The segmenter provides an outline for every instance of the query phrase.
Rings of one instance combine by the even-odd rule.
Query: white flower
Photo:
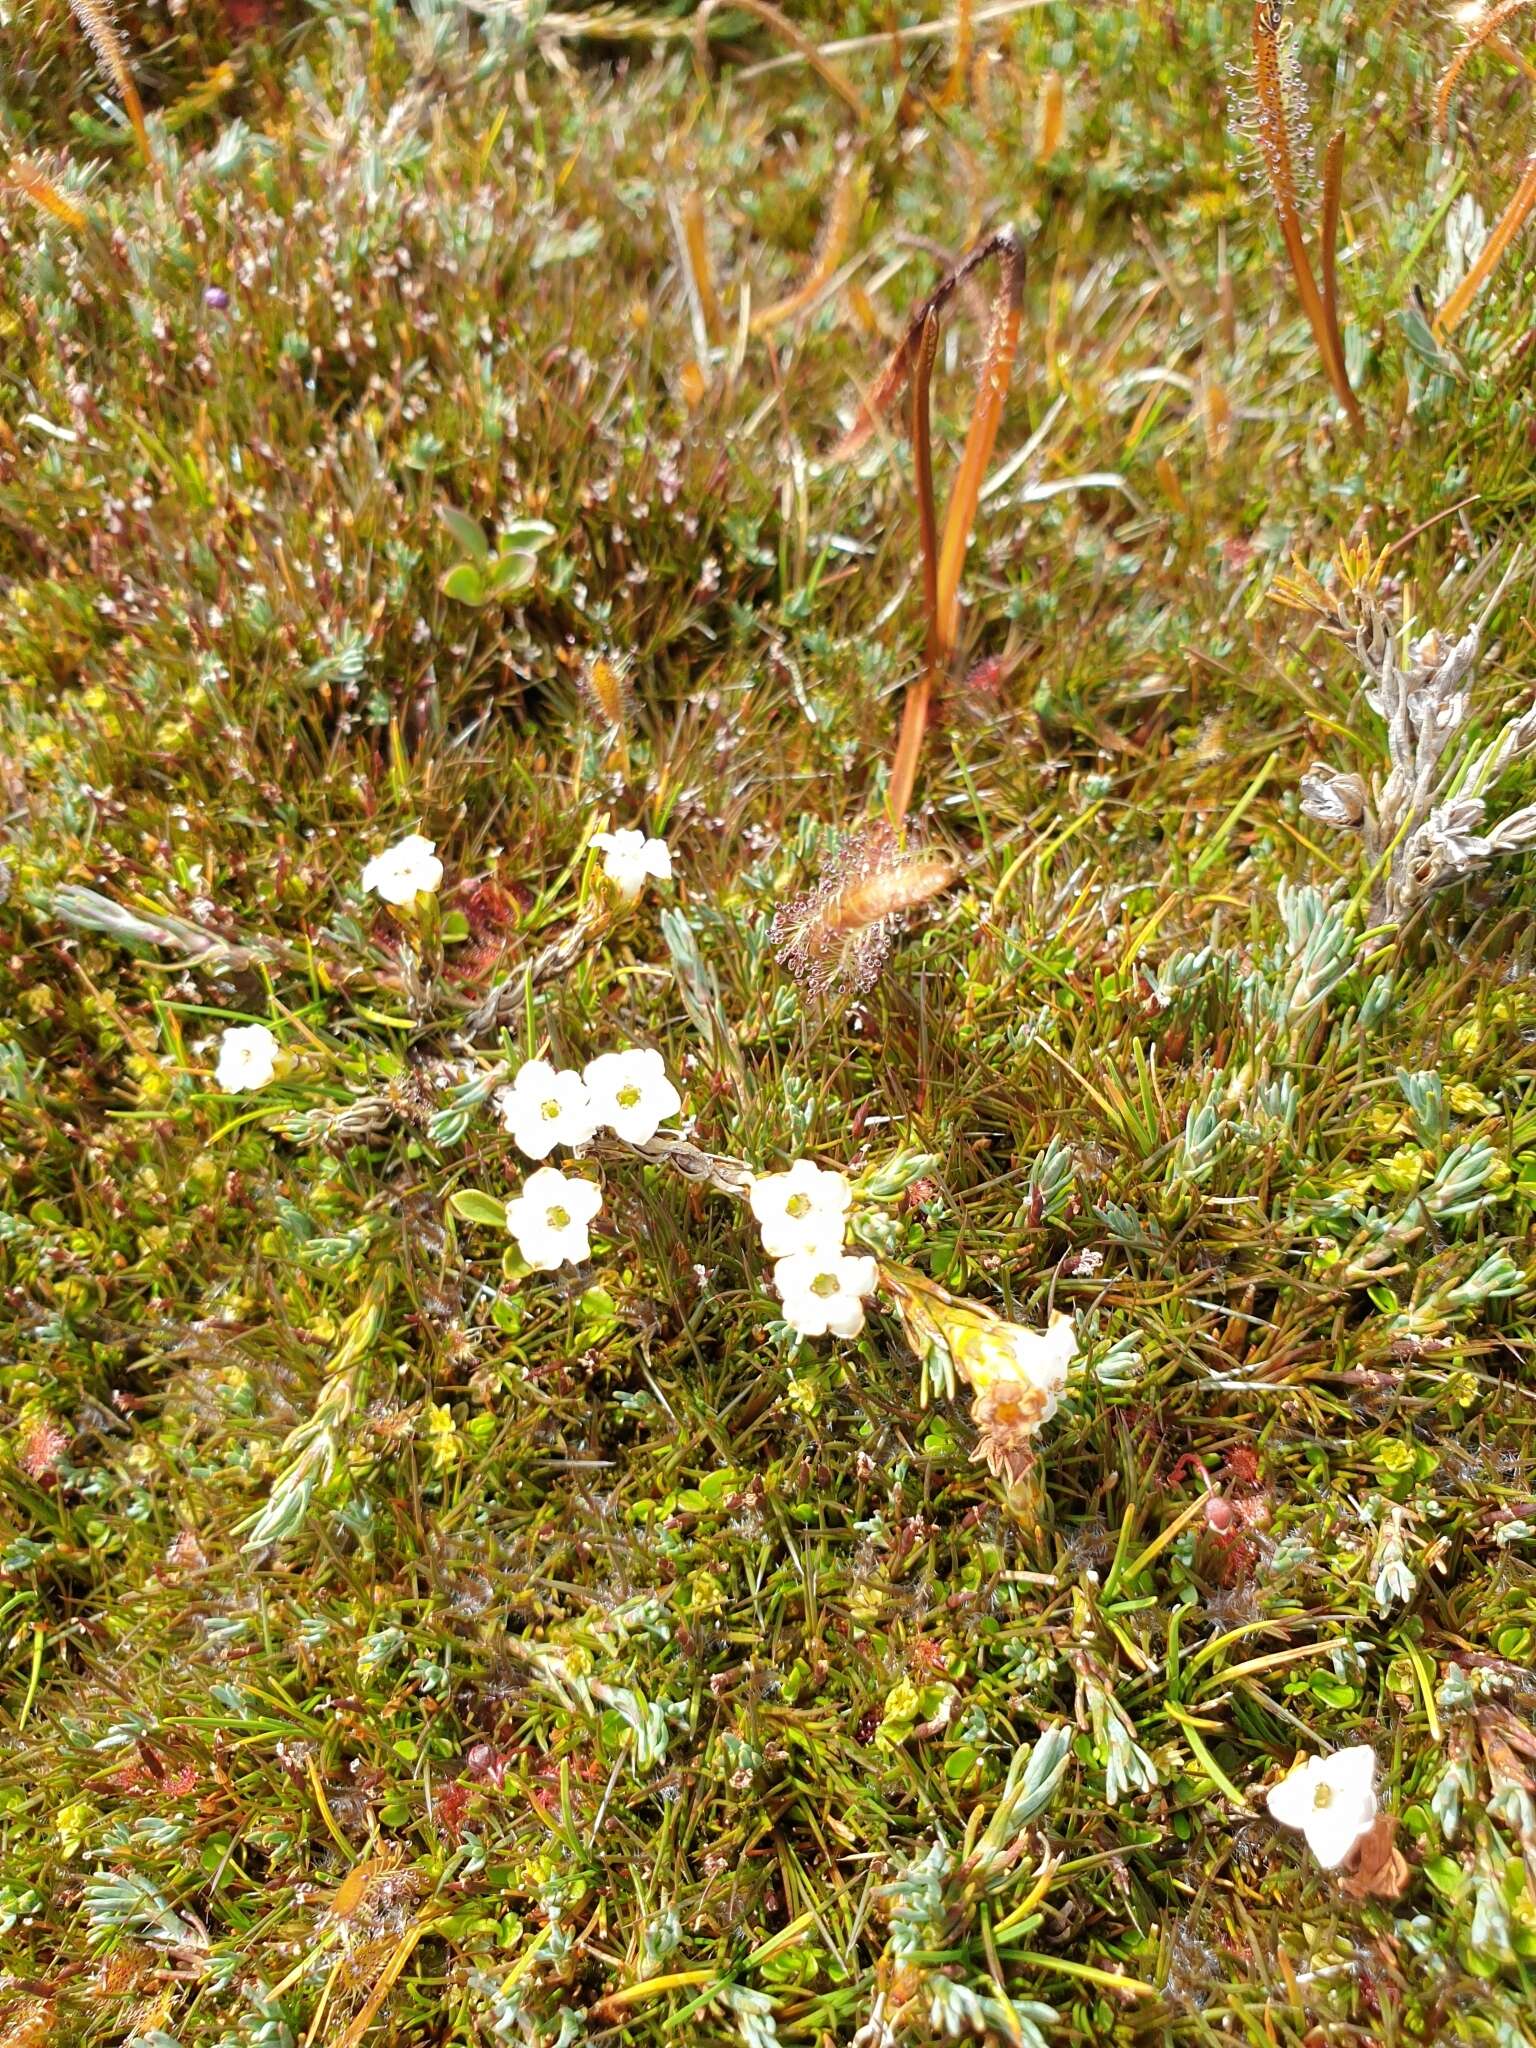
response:
[[[846,1177],[834,1170],[820,1168],[805,1159],[795,1161],[788,1170],[754,1179],[750,1194],[750,1207],[760,1226],[764,1250],[775,1259],[842,1246],[851,1193]]]
[[[591,843],[604,855],[604,871],[622,901],[631,902],[637,899],[647,878],[666,880],[672,877],[672,855],[666,841],[658,837],[648,837],[638,829],[623,830],[595,834]]]
[[[543,1159],[558,1145],[580,1146],[590,1141],[600,1122],[594,1111],[582,1076],[572,1070],[557,1070],[545,1060],[531,1060],[519,1069],[510,1087],[500,1090],[495,1099],[504,1126],[527,1157]]]
[[[678,1091],[667,1076],[661,1055],[653,1050],[634,1050],[599,1055],[587,1064],[582,1074],[594,1118],[628,1143],[639,1145],[652,1140],[661,1122],[677,1114],[682,1105]]]
[[[273,1080],[280,1048],[277,1038],[266,1025],[255,1024],[228,1029],[222,1036],[215,1075],[219,1089],[229,1093],[259,1090]]]
[[[392,905],[403,907],[412,904],[420,893],[436,893],[443,877],[443,863],[435,856],[435,843],[417,834],[411,834],[393,846],[369,860],[362,870],[361,885]]]
[[[774,1268],[774,1283],[781,1297],[785,1321],[802,1337],[815,1337],[830,1333],[847,1339],[857,1336],[865,1324],[864,1299],[876,1289],[878,1265],[872,1256],[848,1256],[835,1246],[826,1246],[822,1250],[780,1258]]]
[[[1339,1866],[1371,1828],[1378,1812],[1375,1785],[1377,1759],[1371,1746],[1361,1744],[1324,1757],[1311,1757],[1300,1763],[1266,1794],[1270,1814],[1283,1825],[1303,1832],[1308,1846],[1321,1868],[1331,1870]]]
[[[602,1206],[602,1190],[598,1183],[545,1166],[531,1174],[518,1195],[507,1202],[506,1225],[527,1264],[538,1270],[555,1270],[564,1263],[579,1264],[590,1255],[588,1225]]]

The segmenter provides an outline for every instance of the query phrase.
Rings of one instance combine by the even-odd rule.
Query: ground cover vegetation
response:
[[[1531,284],[1533,11],[1392,4],[571,7],[0,0],[0,1148],[0,2040],[202,2048],[531,2043],[1525,2043],[1536,2000],[1536,1454],[1530,1275],[1536,1160]]]

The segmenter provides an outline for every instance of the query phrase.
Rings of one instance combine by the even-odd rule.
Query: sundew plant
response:
[[[1522,2048],[1536,2037],[1536,673],[1531,286],[1536,9],[1014,1],[0,0],[0,2048],[925,2048],[925,2044]]]

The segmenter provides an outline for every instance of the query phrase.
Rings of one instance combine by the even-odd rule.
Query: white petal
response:
[[[825,1334],[827,1329],[826,1301],[807,1290],[796,1290],[784,1295],[782,1302],[784,1319],[800,1336],[817,1337]]]
[[[857,1295],[848,1294],[830,1298],[827,1304],[826,1324],[829,1332],[845,1339],[850,1339],[860,1334],[865,1324],[864,1305]]]
[[[1283,1780],[1267,1790],[1266,1803],[1272,1817],[1286,1827],[1301,1830],[1308,1826],[1315,1808],[1315,1797],[1318,1781],[1316,1759],[1309,1759],[1294,1768]]]
[[[841,1284],[847,1290],[860,1298],[874,1293],[878,1280],[878,1268],[876,1260],[871,1256],[853,1256],[842,1259]]]
[[[556,1271],[564,1262],[564,1251],[558,1236],[542,1228],[533,1228],[518,1237],[519,1249],[524,1260],[535,1271]]]
[[[529,1157],[536,1160],[546,1158],[559,1141],[555,1128],[536,1111],[531,1113],[525,1105],[512,1105],[506,1114],[506,1127],[520,1150]]]
[[[1357,1745],[1338,1752],[1327,1759],[1324,1766],[1324,1774],[1340,1801],[1370,1808],[1372,1818],[1376,1807],[1375,1784],[1378,1758],[1370,1745]]]
[[[1344,1861],[1362,1835],[1369,1829],[1373,1815],[1362,1817],[1361,1809],[1355,1802],[1336,1799],[1330,1805],[1315,1809],[1309,1816],[1304,1830],[1308,1846],[1320,1866],[1325,1869],[1334,1869]]]
[[[574,1219],[571,1224],[556,1235],[561,1260],[575,1265],[584,1262],[590,1255],[590,1240],[586,1222]]]

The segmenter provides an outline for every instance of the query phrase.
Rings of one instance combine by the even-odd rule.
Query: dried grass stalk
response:
[[[767,333],[812,307],[830,283],[844,259],[858,212],[864,184],[862,173],[851,159],[846,159],[840,164],[817,255],[808,274],[797,288],[752,316],[749,331],[754,338]]]
[[[1063,78],[1057,70],[1046,70],[1042,79],[1039,95],[1035,160],[1038,166],[1048,164],[1061,146],[1065,129],[1065,91]]]
[[[75,232],[83,232],[88,224],[87,216],[40,168],[25,157],[12,157],[5,165],[0,175],[41,210]]]
[[[683,199],[680,215],[684,251],[706,338],[711,345],[719,344],[724,332],[724,323],[714,282],[713,267],[708,244],[707,220],[703,198],[697,188],[690,188]]]
[[[69,0],[71,9],[116,88],[146,163],[153,162],[153,157],[142,104],[128,62],[126,50],[115,23],[110,0]]]
[[[1294,87],[1289,54],[1282,43],[1285,25],[1285,0],[1255,0],[1252,30],[1258,142],[1286,252],[1324,370],[1356,433],[1363,431],[1364,419],[1348,380],[1336,315],[1318,289],[1307,254],[1302,223],[1296,147],[1292,136]],[[1324,275],[1331,293],[1338,220],[1343,141],[1342,134],[1330,142],[1325,173],[1323,237]]]
[[[941,106],[957,105],[964,95],[974,44],[973,0],[958,0],[955,17],[954,42],[951,65],[940,101]]]
[[[1435,104],[1435,122],[1442,132],[1448,132],[1450,106],[1456,87],[1472,59],[1485,48],[1495,48],[1504,43],[1502,31],[1513,20],[1536,4],[1536,0],[1502,0],[1472,26],[1466,41],[1451,61],[1438,86]],[[1517,52],[1508,51],[1520,63]]]
[[[910,377],[913,381],[911,424],[923,563],[926,636],[924,665],[907,698],[893,766],[888,804],[892,819],[900,823],[910,806],[920,752],[935,693],[953,658],[958,635],[959,591],[962,569],[1017,350],[1025,264],[1018,233],[1010,225],[979,243],[939,284],[917,310],[850,429],[833,450],[833,459],[846,459],[865,445]],[[992,312],[969,430],[936,552],[931,457],[929,390],[942,310],[966,278],[995,257],[1002,273]]]
[[[1434,322],[1434,330],[1440,338],[1451,334],[1466,314],[1473,300],[1497,268],[1510,244],[1536,206],[1536,155],[1526,161],[1521,180],[1503,214],[1495,225],[1467,273],[1439,311]]]
[[[702,74],[708,71],[708,31],[711,18],[725,4],[751,14],[772,29],[806,61],[822,81],[847,107],[855,121],[862,125],[866,119],[866,110],[863,102],[844,72],[821,53],[818,47],[770,0],[706,0],[695,19],[694,36],[696,61]]]

